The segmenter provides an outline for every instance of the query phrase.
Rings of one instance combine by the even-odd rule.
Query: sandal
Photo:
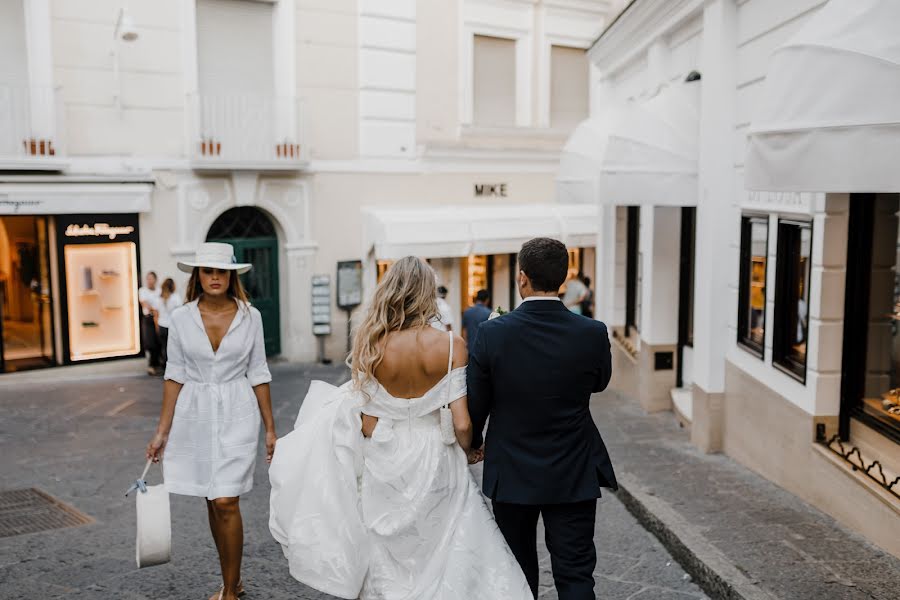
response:
[[[242,579],[238,583],[236,595],[239,597],[245,596],[245,592]],[[224,584],[218,594],[210,597],[209,600],[223,600],[224,594]]]

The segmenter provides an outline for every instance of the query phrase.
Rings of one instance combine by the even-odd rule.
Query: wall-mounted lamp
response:
[[[139,35],[135,27],[134,22],[124,7],[119,10],[113,34],[113,43],[112,54],[114,78],[114,103],[117,109],[121,109],[121,88],[119,72],[119,42],[132,42],[138,39]]]

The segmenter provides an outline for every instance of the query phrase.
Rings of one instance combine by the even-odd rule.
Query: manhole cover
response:
[[[94,522],[91,518],[68,505],[37,489],[32,488],[19,490],[0,491],[0,538],[82,525]]]

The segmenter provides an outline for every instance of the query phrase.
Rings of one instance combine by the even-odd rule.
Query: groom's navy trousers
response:
[[[492,499],[496,520],[525,574],[536,597],[538,580],[536,532],[537,517],[542,515],[554,578],[560,600],[593,600],[593,570],[597,559],[593,541],[596,501],[601,496],[601,487],[617,488],[615,476],[608,453],[589,411],[590,394],[606,389],[611,376],[611,353],[606,325],[570,312],[561,302],[551,299],[527,301],[510,314],[483,323],[479,328],[467,369],[468,399],[474,430],[473,448],[484,446],[484,492]],[[490,421],[484,441],[481,434],[489,416]]]

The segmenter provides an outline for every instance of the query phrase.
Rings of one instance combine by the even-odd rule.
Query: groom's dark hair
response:
[[[528,277],[534,290],[540,292],[556,292],[566,280],[569,262],[568,250],[562,242],[549,238],[536,238],[524,243],[518,255],[519,268]]]

